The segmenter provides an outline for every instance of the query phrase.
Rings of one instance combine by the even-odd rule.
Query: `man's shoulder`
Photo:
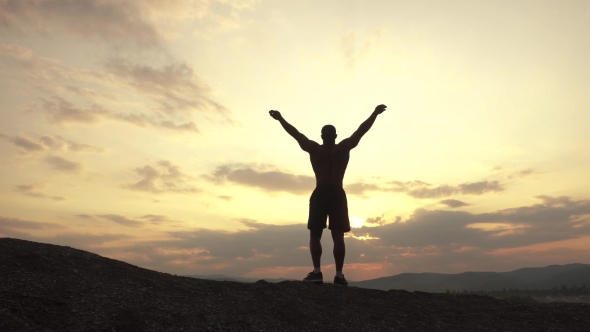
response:
[[[339,147],[338,144],[337,144],[332,147],[327,147],[323,145],[318,144],[314,146],[314,148],[307,151],[311,154],[320,155],[328,155],[336,153],[339,154],[347,154],[351,151],[345,147]]]
[[[351,148],[350,149],[349,139],[347,138],[338,143],[335,147],[338,151],[346,152],[350,152]]]
[[[312,140],[308,140],[307,144],[305,144],[305,146],[304,150],[309,153],[316,153],[321,150],[321,145],[316,142]]]

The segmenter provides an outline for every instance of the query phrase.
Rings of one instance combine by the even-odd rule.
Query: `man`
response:
[[[385,112],[386,106],[382,104],[377,106],[369,118],[354,132],[352,136],[336,144],[335,140],[337,136],[335,127],[331,125],[324,126],[321,131],[322,145],[309,139],[286,121],[278,111],[272,110],[268,112],[274,119],[279,121],[283,127],[292,137],[296,139],[302,149],[309,153],[312,166],[316,179],[316,187],[310,198],[309,215],[307,227],[310,231],[310,250],[315,271],[311,272],[302,280],[317,283],[323,283],[323,277],[320,267],[320,259],[322,254],[321,239],[322,233],[326,226],[326,220],[329,215],[329,225],[334,243],[334,248],[333,252],[336,266],[336,275],[334,279],[334,286],[347,286],[348,284],[342,273],[345,254],[344,233],[351,231],[348,213],[346,194],[343,189],[343,180],[350,155],[350,150],[356,147],[363,136],[371,127],[379,114]]]

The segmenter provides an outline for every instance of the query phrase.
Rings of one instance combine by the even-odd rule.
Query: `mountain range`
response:
[[[569,286],[575,285],[580,286],[584,284],[590,286],[590,265],[586,264],[575,263],[563,265],[552,265],[544,267],[523,268],[508,272],[466,272],[454,274],[428,273],[407,273],[361,281],[349,281],[349,286],[373,289],[387,290],[391,289],[437,293],[449,291],[477,291],[481,290],[486,291],[509,289],[550,289],[564,285]],[[234,281],[248,283],[255,283],[260,278],[245,278],[221,275],[191,275],[187,277],[223,281]],[[275,283],[292,279],[279,278],[277,279],[262,279],[268,282]]]

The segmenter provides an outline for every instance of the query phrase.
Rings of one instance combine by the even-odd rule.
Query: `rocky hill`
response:
[[[315,285],[296,281],[243,283],[197,279],[152,271],[76,249],[9,238],[0,238],[0,331],[451,331],[590,331],[590,305],[567,303],[542,304],[536,303],[515,303],[483,296],[435,294],[419,292],[373,290],[354,287],[338,288],[329,284]]]

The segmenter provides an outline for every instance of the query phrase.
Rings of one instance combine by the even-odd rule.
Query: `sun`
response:
[[[352,228],[359,228],[363,226],[364,224],[364,219],[361,217],[354,216],[350,218],[351,229]]]

